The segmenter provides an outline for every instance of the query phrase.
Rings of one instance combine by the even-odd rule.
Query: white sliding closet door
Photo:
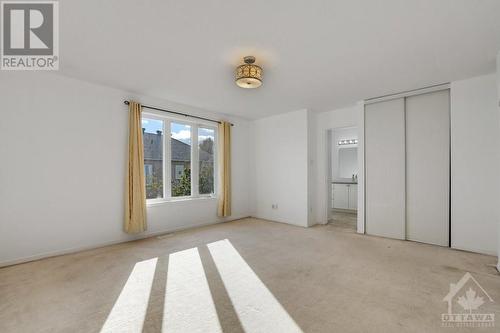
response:
[[[405,239],[405,137],[404,98],[369,104],[365,105],[365,207],[365,213],[366,233],[369,234],[400,239]]]
[[[449,219],[450,141],[450,120],[449,89],[435,92],[407,97],[406,102],[406,226],[406,238],[410,240],[439,245],[447,246],[449,241]]]

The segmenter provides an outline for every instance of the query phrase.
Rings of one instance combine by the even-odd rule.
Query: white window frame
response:
[[[218,127],[211,122],[200,121],[194,118],[183,118],[161,114],[153,111],[143,111],[141,117],[163,121],[163,183],[163,198],[159,198],[147,199],[147,205],[169,202],[198,199],[208,199],[217,197],[218,189],[218,151],[217,147],[218,137]],[[182,196],[172,197],[171,192],[171,124],[174,123],[188,125],[191,127],[191,196]],[[199,156],[198,131],[199,127],[214,130],[214,193],[210,194],[199,194]]]

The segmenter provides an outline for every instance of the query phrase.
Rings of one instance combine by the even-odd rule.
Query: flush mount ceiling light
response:
[[[235,71],[236,77],[235,81],[238,86],[242,88],[259,88],[262,84],[262,76],[263,72],[262,68],[254,64],[255,62],[255,57],[251,56],[245,56],[244,59],[245,64],[238,66]]]

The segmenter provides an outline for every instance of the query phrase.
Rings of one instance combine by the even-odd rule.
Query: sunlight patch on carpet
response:
[[[187,332],[206,332],[221,333],[222,331],[215,307],[199,254],[197,247],[190,249],[170,254],[169,259],[166,289],[164,313],[162,328],[162,333]]]
[[[136,263],[128,279],[104,324],[101,330],[101,333],[121,332],[138,333],[142,332],[150,295],[158,257]]]
[[[303,332],[300,328],[264,284],[240,255],[227,238],[207,245],[234,307],[240,321],[246,333],[263,332]]]

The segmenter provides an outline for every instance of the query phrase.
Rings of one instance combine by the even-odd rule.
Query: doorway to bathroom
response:
[[[358,194],[358,175],[359,171],[358,154],[358,129],[355,127],[345,127],[341,128],[333,128],[328,131],[329,175],[328,180],[329,192],[328,205],[329,203],[328,218],[328,223],[331,225],[351,230],[356,230],[357,226]]]

